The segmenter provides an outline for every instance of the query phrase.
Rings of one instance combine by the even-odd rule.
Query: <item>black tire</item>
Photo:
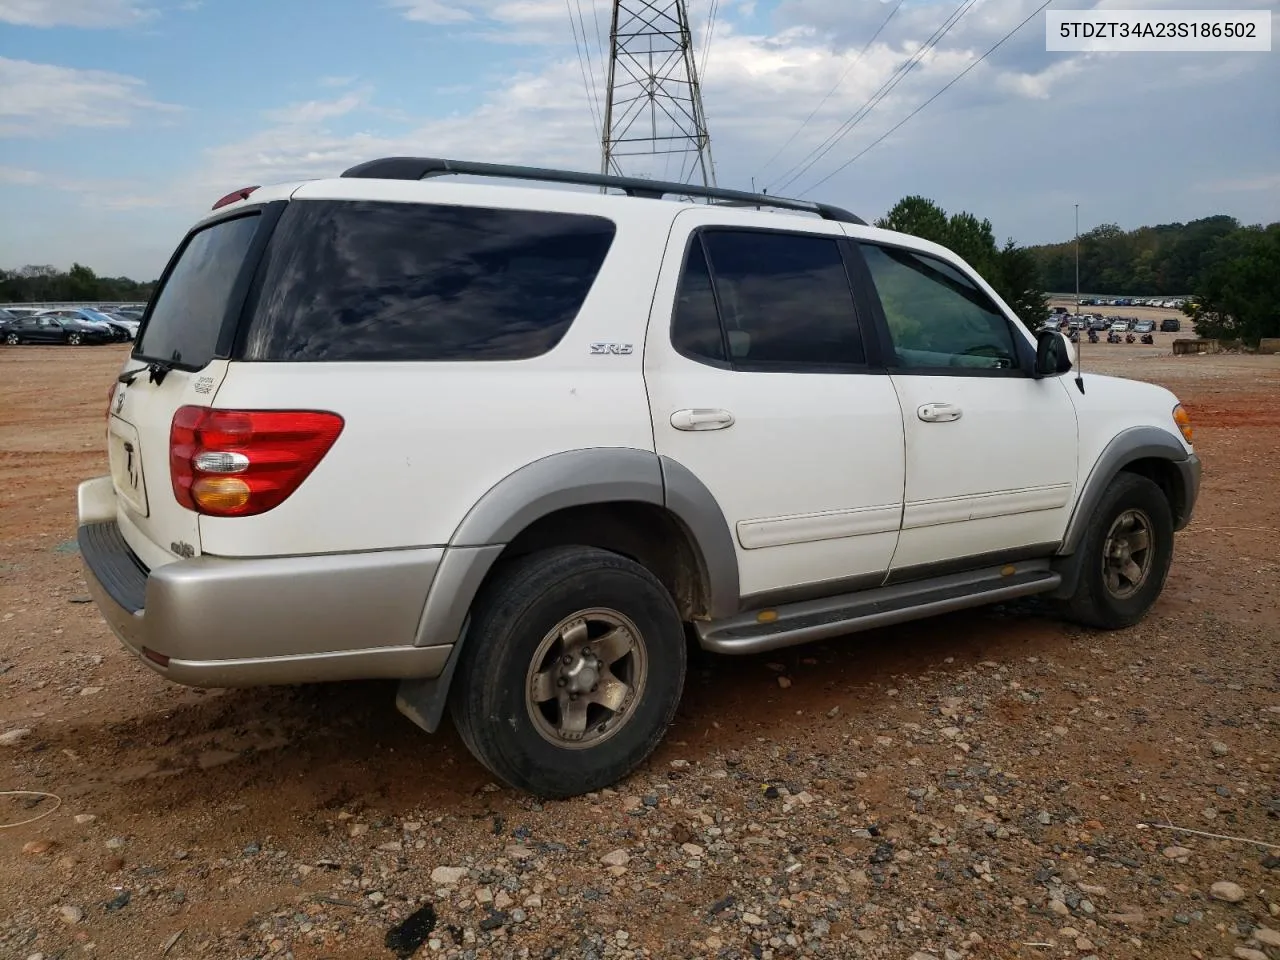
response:
[[[477,598],[450,695],[450,713],[467,749],[493,774],[511,786],[548,799],[566,798],[613,785],[643,762],[662,739],[676,712],[687,672],[684,630],[670,594],[650,571],[625,557],[600,549],[573,546],[545,550],[511,561],[495,572]],[[533,677],[560,671],[561,657],[544,658],[571,630],[555,631],[562,623],[576,623],[580,614],[615,618],[626,626],[621,632],[638,640],[614,663],[630,680],[632,694],[616,714],[599,705],[581,708],[591,712],[583,742],[571,747],[553,739],[548,716],[559,716],[560,707],[533,703]],[[596,697],[594,685],[582,702]]]
[[[5,336],[5,342],[9,345],[18,345],[21,343],[21,339],[17,333],[11,332]]]
[[[1111,630],[1132,626],[1144,617],[1162,592],[1171,565],[1174,532],[1171,507],[1162,489],[1149,478],[1122,471],[1111,483],[1098,505],[1080,546],[1082,568],[1075,592],[1064,604],[1064,614],[1068,619],[1090,627]],[[1108,537],[1119,520],[1136,512],[1145,520],[1149,535],[1149,562],[1138,564],[1147,571],[1135,590],[1131,581],[1119,581],[1122,588],[1118,594],[1109,584],[1106,572]]]
[[[70,333],[67,338],[67,344],[75,346],[80,345],[82,341],[82,336],[78,333]]]

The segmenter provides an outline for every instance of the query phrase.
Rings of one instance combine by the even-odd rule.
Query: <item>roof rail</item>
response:
[[[344,171],[341,177],[401,180],[416,180],[445,175],[467,175],[602,187],[620,189],[629,196],[658,199],[668,196],[684,196],[726,201],[745,206],[762,206],[813,213],[827,220],[866,225],[865,221],[849,211],[826,204],[734,190],[663,181],[544,168],[420,157],[387,157],[361,163]]]

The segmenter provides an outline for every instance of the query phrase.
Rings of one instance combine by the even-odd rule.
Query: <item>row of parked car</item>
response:
[[[1141,306],[1180,309],[1186,301],[1180,298],[1167,299],[1163,298],[1083,298],[1078,301],[1078,305],[1103,306]]]
[[[126,307],[111,312],[85,307],[42,310],[33,312],[19,312],[0,308],[0,341],[11,346],[26,343],[81,345],[115,343],[133,340],[137,334],[143,309]]]
[[[1149,319],[1126,318],[1117,316],[1085,315],[1073,315],[1054,313],[1046,321],[1042,328],[1052,330],[1092,330],[1098,332],[1112,332],[1121,333],[1132,332],[1141,334],[1152,333],[1157,329],[1156,321]],[[1179,318],[1169,317],[1159,321],[1159,331],[1164,332],[1181,332],[1181,322]]]

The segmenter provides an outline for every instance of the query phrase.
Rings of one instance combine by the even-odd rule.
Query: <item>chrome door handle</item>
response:
[[[698,409],[684,409],[673,412],[670,418],[671,425],[677,430],[688,431],[700,431],[726,429],[734,424],[734,418],[730,412],[720,409],[696,408]]]
[[[917,413],[920,420],[927,422],[948,422],[960,419],[962,415],[962,409],[952,403],[929,403],[919,407]]]

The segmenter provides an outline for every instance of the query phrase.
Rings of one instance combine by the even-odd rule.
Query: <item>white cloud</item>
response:
[[[132,0],[0,0],[0,21],[22,26],[39,27],[68,26],[86,28],[106,28],[126,26],[151,18],[153,11]]]
[[[262,183],[335,175],[347,166],[382,155],[419,154],[567,166],[587,170],[598,168],[598,132],[594,130],[577,58],[571,51],[547,62],[540,72],[515,75],[492,88],[482,105],[468,115],[419,122],[395,133],[367,132],[339,136],[325,125],[336,116],[370,120],[380,112],[371,89],[270,110],[271,128],[209,152],[199,183]],[[844,75],[839,88],[769,173],[782,174],[867,102],[917,46],[911,39],[876,44],[859,59],[855,48],[834,54],[823,35],[800,26],[772,36],[737,33],[727,24],[718,29],[713,76],[705,91],[718,167],[742,180],[786,139],[810,109]],[[975,60],[981,50],[963,47],[934,50],[867,118],[866,131],[878,133],[922,98]],[[1071,60],[1035,73],[991,70],[988,77],[1005,96],[1042,99],[1074,71]],[[474,12],[485,6],[489,19],[538,16],[547,3],[487,5],[479,2],[467,4]],[[797,184],[812,180],[866,142],[861,127]],[[675,179],[679,165],[629,157],[623,161],[626,172]],[[596,82],[603,96],[603,75]]]
[[[1055,90],[1082,70],[1088,54],[1077,58],[1059,61],[1038,72],[1030,73],[1011,71],[999,74],[996,78],[996,88],[1000,90],[1021,98],[1040,100],[1048,100]]]
[[[584,0],[575,0],[573,7],[567,7],[564,0],[389,0],[389,6],[399,10],[405,19],[441,26],[461,26],[474,39],[506,43],[542,45],[573,44],[573,33],[570,27],[570,11],[581,5],[583,19],[581,23],[574,17],[572,22],[578,30],[585,30],[593,55],[599,46],[596,39],[602,36],[607,40],[608,23],[607,0],[590,5]]]
[[[141,111],[169,113],[181,108],[155,101],[144,93],[145,84],[135,77],[101,70],[85,70],[0,57],[0,89],[5,93],[0,99],[0,136],[37,136],[55,132],[60,128],[118,128],[130,126]]]
[[[284,124],[297,125],[315,124],[330,119],[346,115],[367,104],[370,91],[366,89],[349,93],[332,100],[312,100],[266,111],[265,116],[271,121]]]
[[[562,0],[465,0],[390,0],[390,6],[401,10],[406,19],[439,24],[475,22],[481,20],[507,24],[542,23],[567,19],[568,8]]]
[[[390,0],[390,6],[402,10],[404,17],[409,20],[440,24],[467,22],[475,20],[474,14],[462,5],[441,0]]]
[[[1166,163],[1152,169],[1150,155],[1124,146],[1075,158],[1066,172],[1057,161],[1045,167],[1045,149],[1070,129],[1167,127],[1178,114],[1213,115],[1213,101],[1258,69],[1256,60],[1207,56],[1161,60],[1162,70],[1152,71],[1149,57],[1046,54],[1042,22],[1033,20],[921,114],[849,168],[809,194],[876,216],[907,191],[924,190],[948,207],[968,207],[993,218],[999,231],[1031,242],[1049,238],[1035,219],[1061,201],[1054,191],[1087,195],[1101,182],[1118,189],[1116,211],[1154,205],[1136,183],[1173,194],[1183,168]],[[953,8],[930,4],[905,6],[873,46],[857,55],[890,8],[873,0],[786,0],[793,11],[803,7],[806,16],[768,34],[749,31],[722,11],[704,93],[720,183],[733,186],[773,184],[857,113]],[[428,155],[597,169],[599,151],[562,0],[529,0],[525,3],[401,0],[396,5],[408,16],[481,28],[542,28],[557,33],[561,49],[547,55],[537,71],[498,81],[470,114],[340,136],[325,127],[326,118],[347,105],[346,99],[319,100],[307,122],[284,123],[208,153],[200,183],[237,184],[335,175],[349,165],[384,155]],[[823,158],[782,192],[801,193],[873,142],[970,65],[1033,10],[1039,0],[1016,0],[1010,3],[981,3]],[[627,173],[674,178],[680,165],[632,157],[623,161]],[[761,168],[843,75],[838,88],[776,161]],[[372,122],[378,111],[373,96],[348,112],[348,120]],[[1116,99],[1115,90],[1142,90],[1142,103]],[[603,63],[595,61],[597,87],[604,94]],[[1209,161],[1186,158],[1187,169]],[[695,31],[705,21],[695,8]]]
[[[332,101],[319,101],[271,111],[274,125],[249,137],[208,151],[196,183],[267,183],[336,175],[353,164],[387,155],[429,155],[523,162],[540,162],[590,166],[595,136],[583,99],[576,63],[558,62],[539,74],[528,73],[512,77],[473,113],[418,122],[397,132],[363,132],[350,135],[334,134],[325,122],[341,114],[358,119],[380,115],[369,90]]]
[[[1248,221],[1280,218],[1277,174],[1280,151],[1275,125],[1264,125],[1255,92],[1280,82],[1276,59],[1255,56],[1046,54],[1042,21],[1035,20],[911,121],[849,168],[815,189],[816,182],[868,146],[970,65],[1038,5],[1039,0],[987,0],[974,11],[834,148],[785,191],[846,206],[870,219],[907,193],[923,192],[950,210],[968,209],[991,218],[999,235],[1034,243],[1067,235],[1074,200],[1082,200],[1082,226],[1093,216],[1129,226],[1228,212]],[[406,17],[507,41],[522,34],[546,43],[520,52],[525,71],[503,62],[501,49],[464,94],[471,109],[429,119],[386,108],[367,81],[372,75],[319,77],[312,99],[266,106],[263,129],[196,155],[162,183],[64,180],[0,166],[0,183],[58,189],[119,217],[163,219],[178,232],[221,195],[238,186],[334,176],[350,165],[385,155],[425,155],[596,170],[600,152],[563,0],[384,0]],[[749,29],[723,0],[704,91],[720,184],[727,186],[771,185],[862,107],[955,6],[906,3],[874,45],[857,55],[891,7],[874,0],[783,0],[770,31]],[[12,116],[11,79],[0,60],[0,130],[63,114],[47,100],[69,100],[71,120],[128,122],[149,99],[137,80],[114,74],[90,83],[87,70],[49,79],[80,80],[76,95],[57,94]],[[626,173],[675,178],[680,163],[624,159]],[[765,165],[843,75],[839,86],[774,163]],[[440,87],[430,92],[436,103],[464,100],[457,91]],[[163,265],[148,260],[122,271],[151,276]],[[140,253],[155,238],[121,231]],[[701,29],[710,0],[702,0],[693,13],[695,31]],[[596,85],[604,94],[604,64],[595,59]],[[59,89],[40,76],[39,89]]]

